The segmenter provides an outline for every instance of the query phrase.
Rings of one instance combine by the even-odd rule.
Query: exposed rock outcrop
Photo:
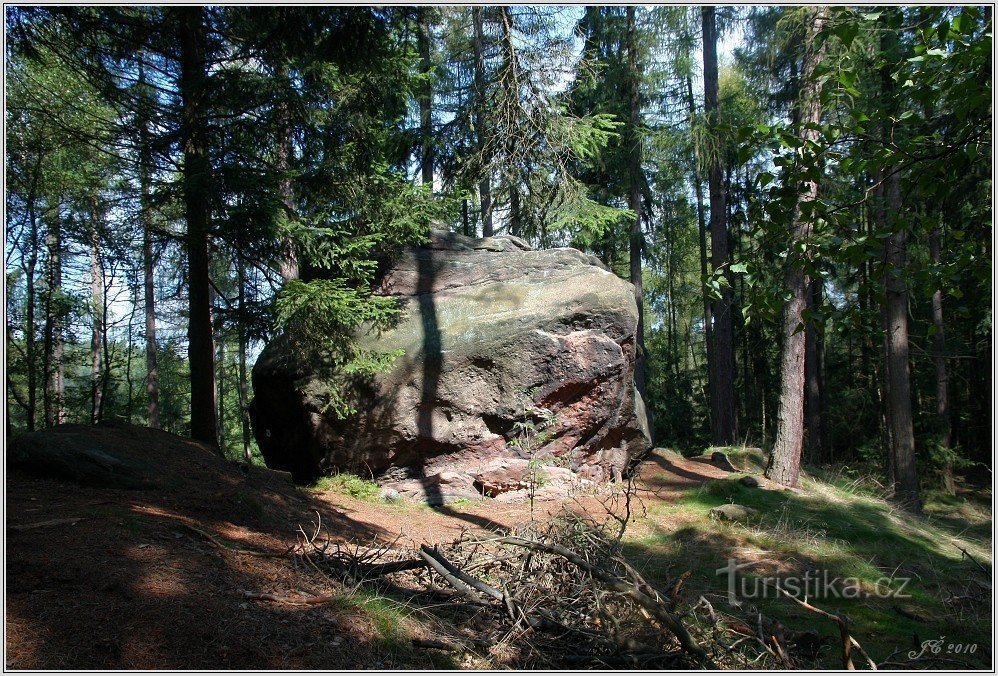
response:
[[[257,439],[269,467],[289,470],[300,480],[341,470],[379,476],[383,484],[398,484],[398,490],[435,502],[521,489],[528,462],[566,471],[577,481],[603,481],[623,472],[650,447],[645,410],[633,387],[634,335],[637,315],[632,286],[605,269],[597,259],[570,248],[535,251],[516,237],[469,238],[449,233],[434,233],[428,246],[408,251],[384,273],[375,293],[398,297],[405,307],[404,319],[390,330],[360,338],[363,348],[380,351],[405,350],[389,371],[356,389],[358,413],[344,420],[322,412],[322,385],[310,370],[290,368],[278,340],[263,351],[253,371],[255,399],[251,411]]]
[[[139,458],[121,454],[112,446],[102,444],[86,427],[66,425],[50,429],[22,434],[12,441],[7,458],[8,466],[36,475],[67,480],[82,485],[100,488],[151,489],[159,487],[156,478],[158,474],[155,466]]]

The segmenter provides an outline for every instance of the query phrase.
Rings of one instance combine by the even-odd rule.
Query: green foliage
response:
[[[380,490],[378,485],[372,481],[365,480],[353,474],[337,474],[337,475],[322,477],[309,487],[310,490],[321,492],[339,492],[360,500],[371,501],[377,499]]]
[[[737,502],[739,498],[746,489],[739,484],[737,480],[731,479],[714,479],[705,483],[701,489],[704,494],[716,498],[723,498],[728,501],[733,502]]]

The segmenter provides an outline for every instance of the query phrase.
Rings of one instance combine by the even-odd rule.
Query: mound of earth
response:
[[[6,667],[21,669],[316,669],[383,668],[388,665],[376,628],[362,613],[341,608],[293,608],[285,605],[246,602],[243,591],[288,595],[305,591],[318,582],[302,576],[285,555],[299,525],[309,530],[319,509],[325,531],[345,539],[391,539],[391,533],[323,504],[294,486],[286,473],[227,462],[196,442],[157,430],[128,426],[92,428],[68,425],[32,435],[27,445],[11,444],[25,452],[42,447],[77,450],[76,459],[97,458],[109,468],[136,467],[153,472],[136,485],[124,488],[82,479],[58,461],[48,468],[42,463],[9,458],[6,485]]]

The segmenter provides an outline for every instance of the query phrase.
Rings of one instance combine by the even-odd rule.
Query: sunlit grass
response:
[[[906,514],[884,498],[882,486],[841,471],[827,476],[803,476],[800,491],[748,488],[738,483],[739,473],[687,490],[677,502],[652,506],[641,533],[625,542],[626,554],[653,579],[666,580],[686,570],[693,570],[688,593],[724,593],[726,580],[715,573],[731,559],[755,563],[744,571],[745,578],[796,575],[818,569],[858,587],[863,598],[819,598],[814,603],[828,611],[846,614],[858,639],[881,659],[898,648],[911,649],[913,634],[926,639],[957,635],[990,649],[990,607],[957,608],[953,602],[974,575],[985,576],[964,551],[990,570],[991,560],[991,512],[982,501],[928,493],[924,517]],[[826,635],[835,631],[828,621],[803,612],[776,596],[758,601],[759,609],[776,617],[792,618],[795,628],[813,628]],[[731,502],[757,510],[743,522],[715,521],[709,517],[709,509]],[[736,468],[757,475],[760,459],[752,450],[720,449]],[[904,598],[876,596],[877,589],[898,591],[904,583]],[[921,622],[904,616],[903,612],[921,617]],[[832,655],[827,666],[837,666]]]

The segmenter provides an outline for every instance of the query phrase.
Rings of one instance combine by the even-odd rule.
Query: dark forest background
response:
[[[593,253],[634,285],[642,316],[636,381],[654,415],[655,444],[689,450],[748,443],[773,451],[772,477],[793,486],[800,463],[852,463],[891,486],[901,503],[917,508],[920,487],[990,476],[992,413],[992,9],[988,7],[394,7],[8,7],[6,17],[6,397],[8,433],[74,422],[125,420],[195,437],[232,458],[256,459],[247,417],[252,363],[264,342],[281,332],[293,334],[301,350],[331,349],[338,367],[374,373],[384,363],[353,348],[349,336],[362,325],[390,320],[394,306],[368,293],[379,256],[422,241],[432,223],[471,235],[514,234],[538,247],[571,246]]]

